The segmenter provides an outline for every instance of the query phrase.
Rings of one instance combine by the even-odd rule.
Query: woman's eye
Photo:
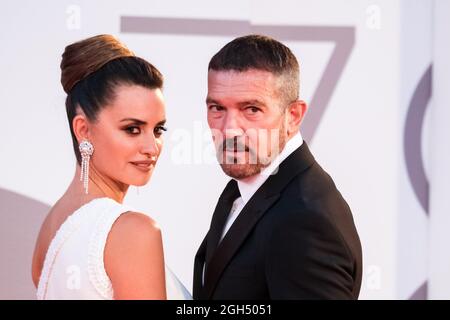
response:
[[[140,129],[139,127],[133,126],[131,127],[129,127],[125,129],[129,134],[135,135],[139,134],[141,130]]]
[[[156,136],[158,136],[162,135],[163,132],[168,130],[167,129],[167,128],[163,126],[157,126],[156,128],[155,126],[154,132]]]

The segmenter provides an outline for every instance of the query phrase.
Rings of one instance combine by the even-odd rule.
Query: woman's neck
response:
[[[95,198],[103,197],[107,197],[112,199],[120,203],[122,203],[128,189],[129,185],[123,184],[113,180],[110,178],[103,175],[93,166],[91,161],[89,169],[89,181],[88,194],[85,194],[84,186],[83,185],[83,181],[80,181],[81,167],[77,164],[76,166],[75,175],[69,188],[71,195],[81,199],[82,202],[85,202]]]

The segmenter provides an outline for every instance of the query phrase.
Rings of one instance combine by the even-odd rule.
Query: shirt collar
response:
[[[285,146],[281,152],[277,155],[270,165],[265,168],[258,174],[254,176],[249,179],[241,180],[237,180],[238,187],[244,204],[246,204],[256,192],[269,177],[271,175],[275,173],[279,166],[288,156],[302,145],[303,141],[302,137],[300,132],[299,132],[289,140],[287,142]]]

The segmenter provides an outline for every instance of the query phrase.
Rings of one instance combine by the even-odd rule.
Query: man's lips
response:
[[[237,149],[230,148],[222,150],[225,152],[247,152],[249,151],[248,148],[241,149]]]
[[[240,144],[235,145],[223,144],[222,150],[224,151],[233,152],[248,152],[249,150],[249,148],[247,146]]]

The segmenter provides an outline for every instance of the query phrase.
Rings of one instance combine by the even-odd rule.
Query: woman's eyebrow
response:
[[[147,123],[147,122],[134,118],[125,118],[120,121],[121,122],[130,121],[136,124],[141,125],[146,125]]]

